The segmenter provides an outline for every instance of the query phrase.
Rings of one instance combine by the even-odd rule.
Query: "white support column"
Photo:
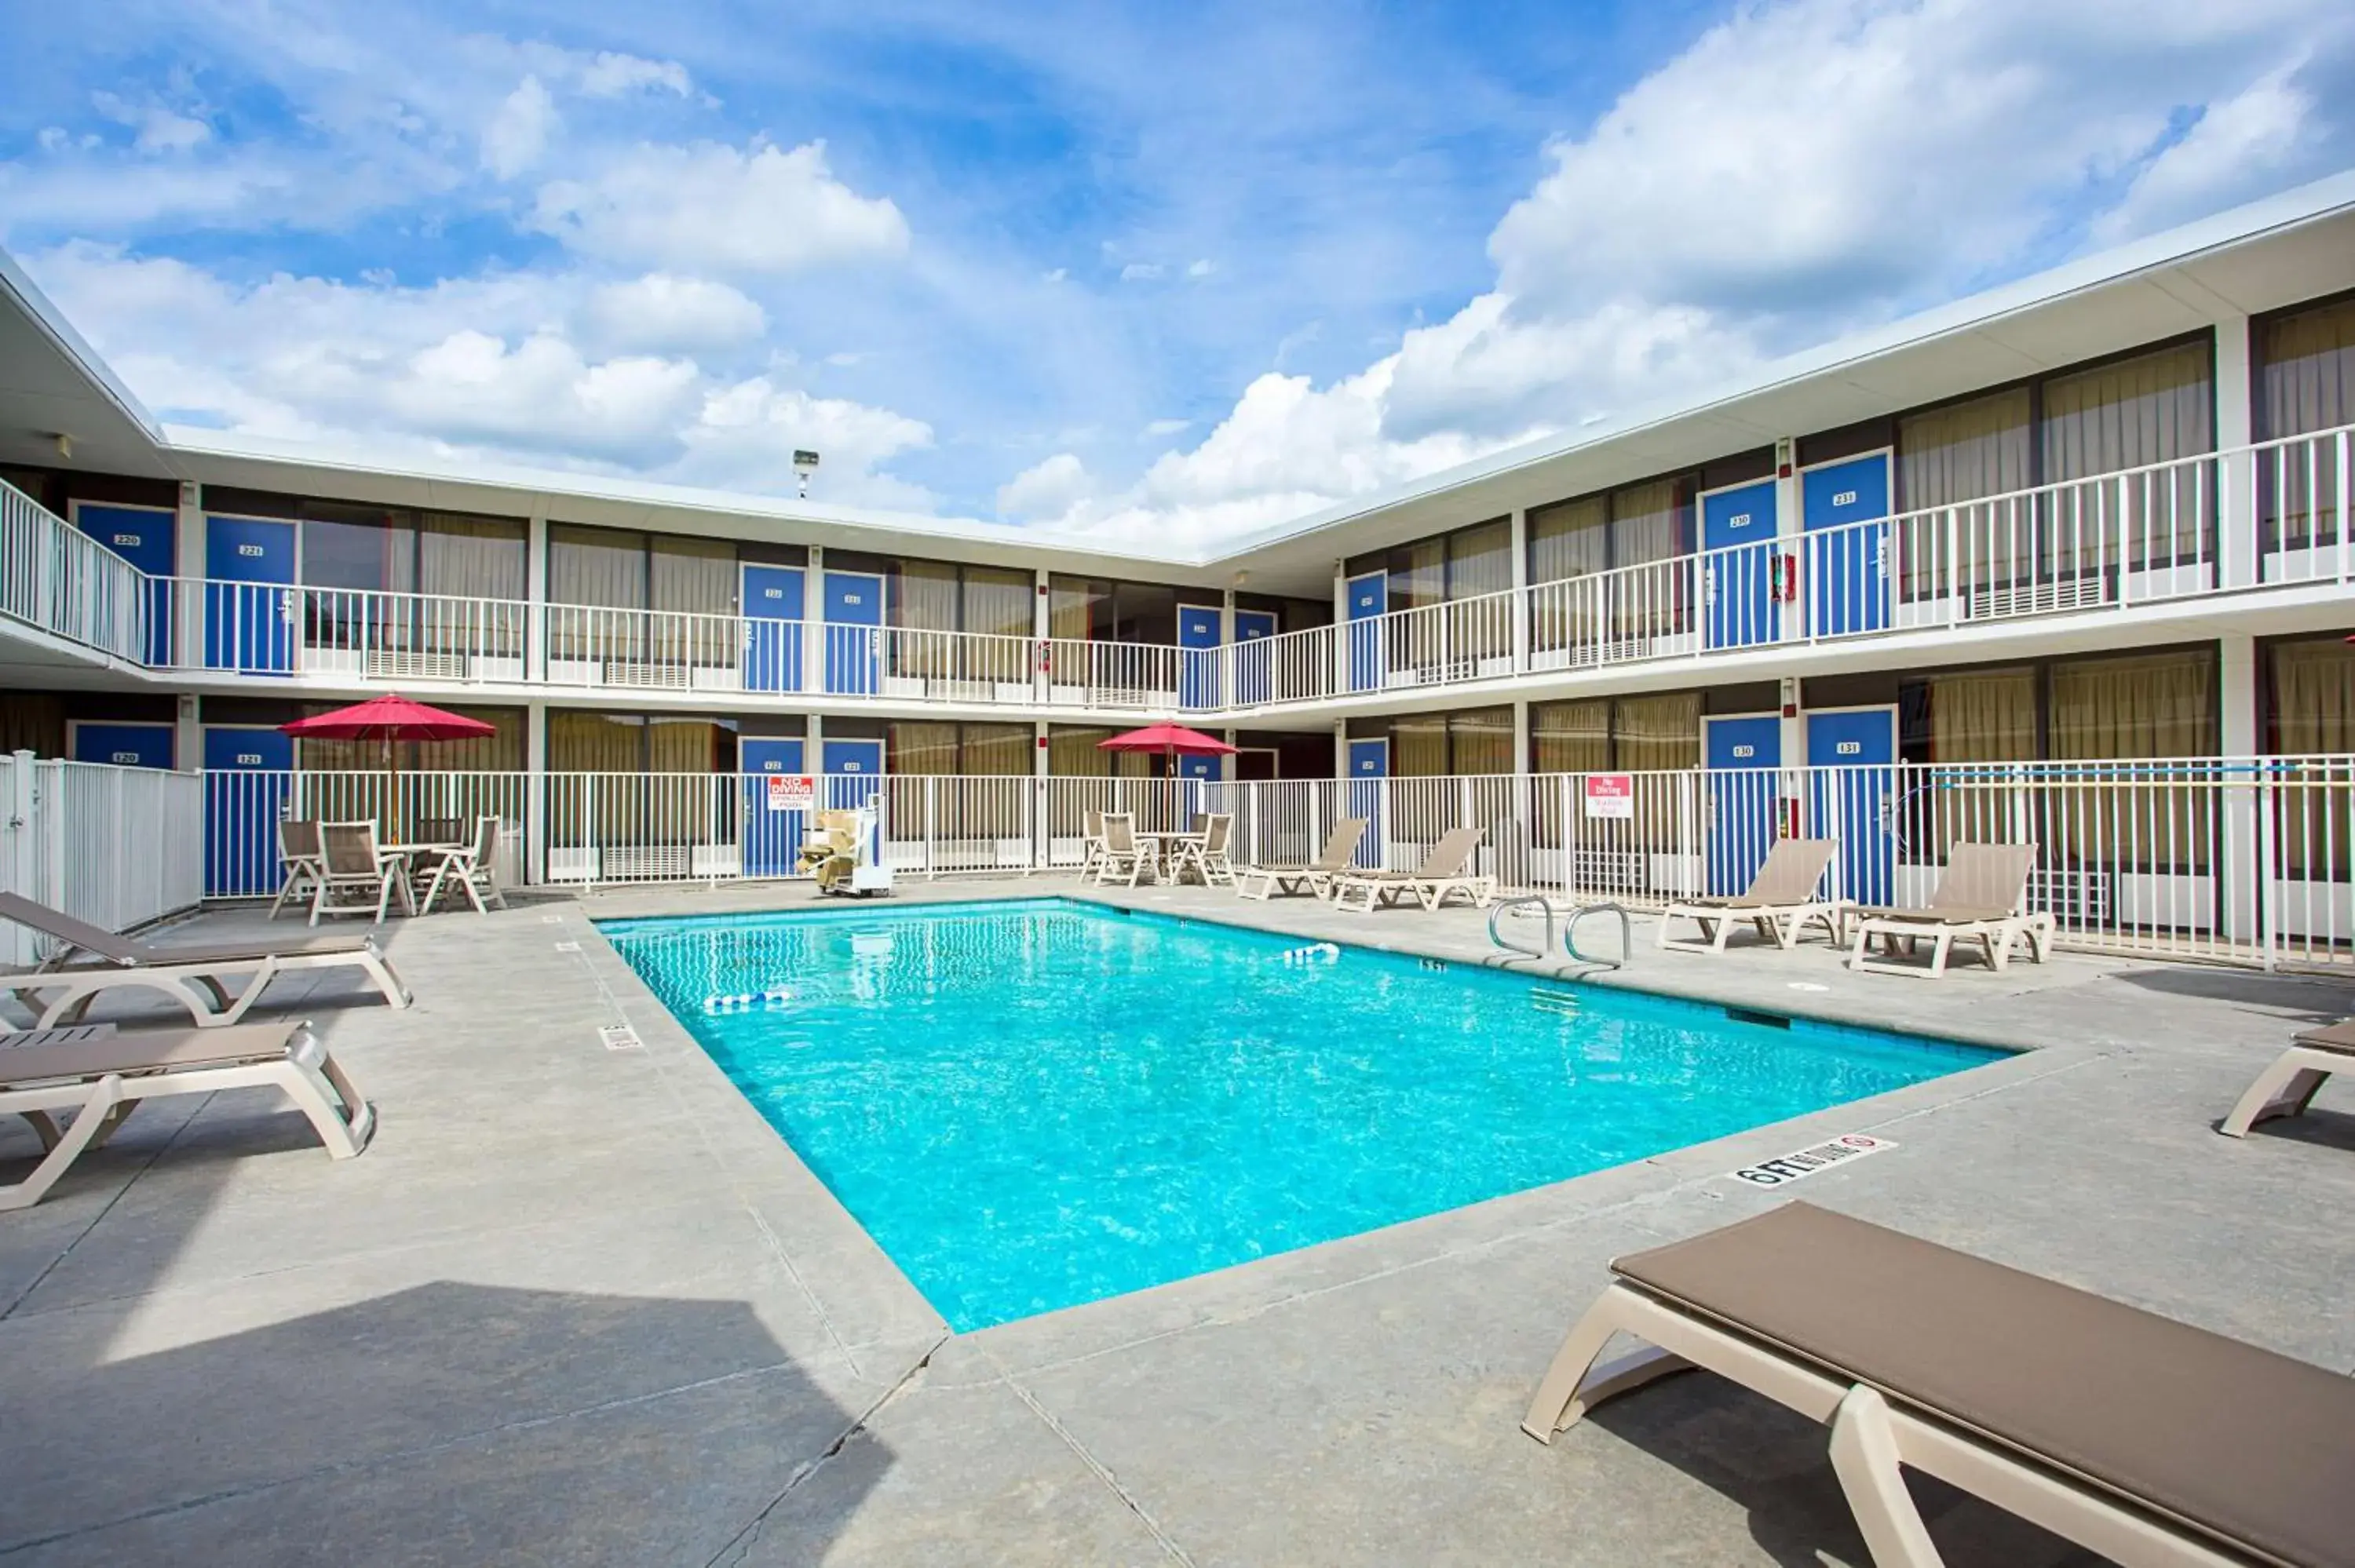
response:
[[[2221,464],[2217,511],[2219,586],[2229,588],[2253,585],[2258,580],[2255,461],[2244,451]],[[2249,446],[2254,436],[2251,334],[2245,314],[2220,318],[2214,329],[2216,446],[2226,452]]]
[[[1336,720],[1333,725],[1334,741],[1334,759],[1333,777],[1338,779],[1348,779],[1348,726],[1346,720]]]
[[[1513,591],[1510,635],[1512,667],[1517,673],[1530,669],[1530,622],[1529,599],[1529,559],[1526,508],[1513,508],[1509,519],[1510,579]]]
[[[548,520],[544,503],[534,503],[527,521],[527,598],[525,677],[528,683],[544,683],[548,677]]]
[[[1333,635],[1331,642],[1332,669],[1330,673],[1331,689],[1337,694],[1349,692],[1350,629],[1348,620],[1348,581],[1345,560],[1337,560],[1334,564],[1333,590]],[[1346,768],[1337,768],[1337,777],[1346,777]]]
[[[802,688],[805,692],[823,692],[826,689],[824,550],[818,546],[808,547],[805,573],[803,636]],[[814,748],[816,737],[816,718],[812,716],[813,774],[816,771]]]
[[[1050,701],[1051,664],[1049,649],[1052,625],[1050,572],[1042,567],[1034,569],[1034,641],[1032,681],[1034,701],[1043,705]],[[1042,723],[1039,731],[1042,736],[1046,731]],[[1039,770],[1043,777],[1045,769],[1043,761]]]
[[[200,484],[190,482],[181,483],[176,518],[175,575],[187,581],[202,580],[206,572],[207,541]],[[203,663],[203,591],[176,590],[171,602],[171,652],[176,667],[193,668]]]
[[[1531,771],[1529,760],[1530,749],[1530,703],[1526,699],[1517,699],[1512,703],[1513,717],[1514,774],[1526,778]]]
[[[2222,912],[2227,938],[2243,942],[2258,937],[2258,891],[2267,878],[2267,868],[2261,864],[2257,811],[2258,782],[2254,774],[2228,773],[2224,791],[2222,864],[2227,869]],[[2262,747],[2257,726],[2259,669],[2253,633],[2232,632],[2219,639],[2220,737],[2222,755],[2229,760],[2255,758]]]
[[[1047,720],[1034,720],[1034,777],[1043,779],[1050,776],[1050,726]]]
[[[548,783],[548,735],[549,709],[545,701],[527,704],[527,795],[528,818],[524,849],[526,862],[524,881],[530,885],[544,885],[548,879],[548,846],[550,836],[549,817],[551,805]]]
[[[200,699],[195,694],[183,694],[176,698],[174,747],[176,770],[193,773],[201,772],[203,766],[202,729],[200,720]]]
[[[1796,676],[1783,676],[1778,683],[1782,787],[1778,810],[1782,815],[1775,827],[1778,836],[1794,817],[1803,818],[1806,758],[1802,680]]]
[[[1777,548],[1779,557],[1795,557],[1793,565],[1776,569],[1792,573],[1802,595],[1806,592],[1802,537],[1804,533],[1800,487],[1796,473],[1796,438],[1785,438],[1775,441],[1775,497]],[[1803,599],[1783,602],[1774,620],[1780,640],[1796,639],[1804,633],[1806,606]],[[1770,591],[1780,597],[1779,577]]]
[[[1235,641],[1236,589],[1230,586],[1222,591],[1219,640],[1220,646],[1214,660],[1216,701],[1220,706],[1233,705],[1239,687],[1235,666]],[[1232,770],[1231,766],[1225,775],[1231,779]]]

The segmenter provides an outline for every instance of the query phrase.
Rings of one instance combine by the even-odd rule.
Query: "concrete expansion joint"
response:
[[[1113,1470],[1095,1457],[986,1346],[980,1347],[982,1355],[996,1368],[1002,1382],[1120,1502],[1152,1537],[1170,1561],[1188,1568],[1195,1568],[1194,1560],[1164,1529],[1142,1502],[1124,1487]]]
[[[129,1192],[132,1187],[155,1165],[217,1097],[209,1093],[196,1097],[193,1105],[171,1133],[132,1171],[114,1193],[91,1216],[86,1224],[0,1309],[0,1322],[9,1319],[57,1268],[62,1265]]]
[[[742,1529],[707,1561],[706,1568],[733,1568],[743,1562],[763,1534],[768,1520],[794,1491],[836,1459],[889,1405],[921,1384],[934,1355],[952,1336],[944,1332],[884,1392],[846,1426],[822,1450],[796,1467],[780,1489]]]

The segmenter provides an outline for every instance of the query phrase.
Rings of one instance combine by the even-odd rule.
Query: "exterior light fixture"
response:
[[[807,499],[812,476],[820,464],[820,454],[815,450],[798,449],[793,452],[792,463],[797,481],[799,498]]]

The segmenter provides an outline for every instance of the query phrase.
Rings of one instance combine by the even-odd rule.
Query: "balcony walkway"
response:
[[[1861,1563],[1817,1427],[1706,1376],[1664,1383],[1545,1449],[1518,1431],[1519,1413],[1565,1326],[1599,1288],[1607,1257],[1750,1214],[1775,1200],[1725,1173],[1842,1131],[1872,1130],[1901,1147],[1811,1179],[1804,1196],[2342,1370],[2355,1364],[2355,1321],[2343,1308],[2355,1234],[2328,1218],[2355,1206],[2355,1087],[2335,1080],[2302,1124],[2234,1143],[2209,1128],[2290,1031],[2355,1010],[2346,984],[2073,956],[1996,977],[1965,968],[1942,985],[1846,974],[1825,948],[1713,960],[1654,953],[1643,921],[1630,984],[2042,1048],[1971,1073],[1636,1164],[1141,1293],[955,1338],[589,927],[584,916],[785,906],[814,895],[773,884],[702,894],[660,888],[387,927],[419,1006],[393,1013],[331,979],[289,987],[283,1004],[316,1018],[382,1116],[369,1152],[334,1165],[261,1093],[150,1106],[36,1210],[0,1217],[0,1463],[10,1479],[0,1551],[10,1562],[752,1563],[1540,1562],[1579,1564]],[[1490,951],[1477,914],[1358,916],[1192,890],[1144,890],[1119,899],[1469,959]],[[1932,1487],[1925,1510],[1955,1568],[2089,1563],[2005,1517]],[[1035,895],[1067,883],[1038,879],[906,890],[903,899]],[[244,909],[208,915],[172,934],[211,937],[257,923]],[[35,1146],[16,1124],[0,1130],[0,1157],[19,1169]],[[644,1048],[609,1052],[596,1030],[625,1020]]]

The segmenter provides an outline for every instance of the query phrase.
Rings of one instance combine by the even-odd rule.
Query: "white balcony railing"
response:
[[[153,616],[149,579],[123,558],[5,482],[0,482],[0,616],[128,662],[151,662],[149,628]]]
[[[14,490],[0,486],[0,616],[158,670],[330,676],[362,682],[541,684],[570,689],[815,694],[916,704],[1241,716],[1337,696],[1481,686],[1518,675],[1741,656],[1766,648],[1947,630],[2306,585],[2355,583],[2350,427],[1740,546],[1653,561],[1210,649],[988,634],[280,585],[148,577]]]

